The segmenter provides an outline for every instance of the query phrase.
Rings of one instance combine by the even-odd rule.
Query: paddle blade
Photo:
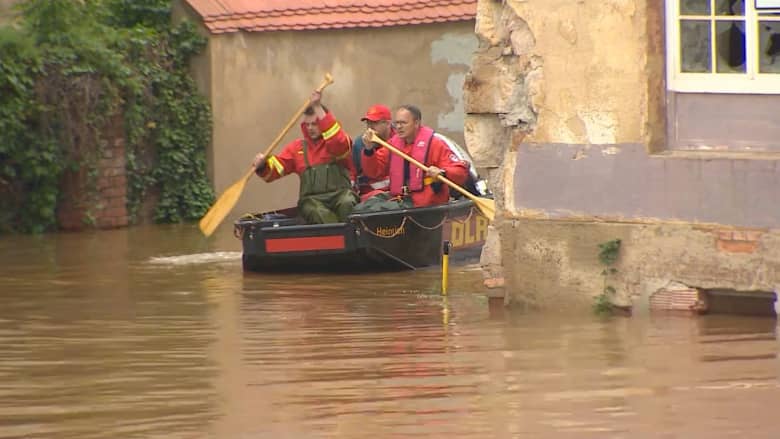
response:
[[[233,208],[240,197],[249,178],[253,173],[253,169],[252,170],[224,191],[217,200],[199,222],[199,227],[201,231],[206,237],[210,236]]]
[[[484,216],[491,222],[493,222],[495,218],[495,201],[492,199],[480,197],[474,197],[472,199],[477,207]]]

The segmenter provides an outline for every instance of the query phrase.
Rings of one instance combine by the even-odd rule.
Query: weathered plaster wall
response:
[[[616,302],[641,306],[647,291],[673,280],[699,287],[774,290],[780,282],[777,266],[780,252],[774,244],[780,223],[777,158],[768,156],[698,155],[667,152],[664,65],[663,2],[640,0],[613,0],[597,2],[563,0],[480,0],[476,28],[480,43],[465,83],[465,136],[469,150],[489,172],[500,211],[491,229],[482,260],[488,286],[504,286],[507,301],[552,307],[585,305],[603,291],[597,244],[620,237],[624,242],[620,270],[624,277]],[[735,245],[723,244],[718,229],[749,228],[749,240],[738,231]]]
[[[638,224],[516,219],[503,222],[501,232],[505,239],[503,256],[512,268],[507,271],[506,286],[515,301],[531,306],[548,308],[587,307],[592,303],[591,297],[604,291],[605,280],[601,273],[604,267],[598,260],[599,244],[615,239],[621,239],[621,253],[616,265],[617,273],[606,280],[616,290],[615,304],[629,306],[637,313],[647,312],[650,295],[674,282],[705,289],[724,288],[747,291],[751,290],[772,291],[780,286],[780,254],[774,250],[780,245],[780,233],[758,230],[723,228],[685,224]]]
[[[642,28],[647,16],[641,7],[643,1],[619,0],[595,2],[560,0],[510,1],[506,3],[527,26],[535,41],[532,53],[541,59],[543,83],[537,105],[538,113],[536,125],[525,141],[539,143],[598,144],[631,143],[644,140],[643,128],[646,117],[647,90],[639,85],[646,82],[644,34],[636,32]]]
[[[616,0],[605,2],[559,0],[493,1],[479,1],[476,31],[481,43],[466,82],[466,138],[470,148],[487,148],[484,166],[496,166],[504,159],[500,149],[491,147],[499,127],[521,130],[524,135],[516,140],[540,144],[577,144],[586,147],[591,144],[650,143],[651,136],[662,130],[659,102],[663,99],[648,85],[659,86],[660,82],[648,79],[662,77],[663,68],[658,56],[662,39],[657,32],[648,32],[647,22],[660,19],[660,5],[649,9],[642,0]],[[508,140],[504,133],[497,137]]]
[[[642,144],[592,145],[585,152],[580,145],[556,144],[524,144],[519,147],[513,175],[515,189],[512,202],[518,208],[517,215],[532,218],[599,218],[603,220],[656,220],[727,224],[743,227],[773,228],[778,225],[780,211],[780,166],[776,159],[755,157],[732,158],[715,156],[704,160],[699,157],[672,157],[664,155],[648,155]],[[560,182],[552,186],[551,181]]]
[[[360,119],[369,105],[380,103],[393,107],[407,103],[418,105],[423,113],[423,122],[463,143],[463,81],[477,41],[473,33],[474,21],[454,23],[385,28],[295,32],[239,33],[211,36],[209,44],[209,63],[195,66],[198,81],[210,97],[214,116],[213,148],[209,160],[213,165],[212,177],[217,192],[221,192],[245,172],[255,154],[266,149],[328,71],[336,81],[325,91],[323,101],[332,110],[349,134],[354,136],[362,132],[364,126]],[[292,206],[297,200],[298,178],[290,177],[269,185],[255,178],[251,181],[231,216]],[[277,149],[301,134],[297,121]]]

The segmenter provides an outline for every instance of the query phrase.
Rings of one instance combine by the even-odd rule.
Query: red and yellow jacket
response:
[[[435,166],[445,171],[445,177],[457,185],[462,185],[466,182],[469,170],[468,165],[457,157],[443,141],[433,136],[425,139],[426,143],[430,139],[427,152],[427,160],[421,161],[427,166]],[[392,182],[404,173],[398,170],[391,170],[391,153],[388,148],[375,148],[370,156],[364,153],[362,160],[363,173],[372,178],[378,178],[389,175],[391,179],[390,186],[395,187],[398,182]],[[432,179],[425,177],[422,189],[418,191],[411,191],[411,197],[414,207],[420,207],[447,203],[449,199],[449,187],[443,183],[437,192],[431,187]],[[388,142],[410,156],[415,157],[414,146],[422,139],[416,139],[412,144],[408,144],[396,135]],[[415,165],[409,164],[411,174],[419,169]],[[396,163],[401,163],[406,160],[401,159]],[[424,132],[421,126],[420,133]],[[431,131],[428,127],[425,131]]]
[[[319,127],[322,132],[322,137],[318,142],[314,142],[309,136],[303,123],[300,127],[304,137],[288,143],[279,154],[269,156],[264,166],[256,171],[257,175],[269,182],[273,181],[286,175],[294,173],[300,175],[306,168],[303,152],[303,142],[305,138],[308,149],[307,154],[310,166],[329,163],[335,161],[348,169],[353,179],[355,173],[351,155],[351,139],[329,111],[323,118],[318,120]]]

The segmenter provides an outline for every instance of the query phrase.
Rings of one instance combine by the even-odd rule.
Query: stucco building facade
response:
[[[682,297],[692,290],[705,294],[718,291],[771,295],[780,283],[780,122],[780,61],[776,60],[780,45],[778,4],[722,0],[614,0],[602,2],[559,0],[479,0],[476,29],[480,43],[465,83],[465,135],[468,148],[481,167],[488,168],[502,214],[492,226],[483,261],[489,287],[503,287],[508,303],[553,308],[586,305],[604,291],[606,282],[615,288],[611,302],[638,311],[647,310],[659,293]],[[604,279],[598,244],[621,239],[617,271]]]
[[[174,3],[176,18],[186,17],[199,24],[208,41],[206,52],[196,61],[193,71],[199,85],[210,101],[213,113],[213,139],[208,158],[210,176],[218,194],[246,172],[255,154],[266,149],[329,71],[336,81],[324,91],[323,100],[351,136],[359,135],[365,128],[360,119],[370,105],[381,103],[393,108],[406,103],[417,105],[423,111],[423,121],[462,144],[464,120],[463,103],[463,83],[478,41],[474,33],[476,0],[392,1],[370,8],[353,1],[330,2],[314,7],[307,1],[255,2],[200,0],[182,0]],[[290,177],[269,184],[253,178],[224,225],[244,213],[265,211],[295,206],[298,193],[298,178]],[[276,150],[302,134],[296,122]]]

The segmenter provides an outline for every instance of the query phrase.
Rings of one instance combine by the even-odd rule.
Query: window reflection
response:
[[[759,73],[780,73],[780,22],[776,21],[759,21]]]
[[[680,0],[680,15],[710,15],[710,0]]]
[[[742,73],[746,72],[746,67],[745,58],[746,54],[745,47],[744,21],[731,20],[716,22],[716,32],[718,36],[716,45],[717,53],[717,73]]]
[[[716,6],[715,10],[717,15],[738,16],[744,16],[745,6],[743,0],[716,0]]]
[[[710,22],[706,20],[682,20],[680,23],[681,45],[681,60],[683,72],[700,73],[706,73],[711,71],[711,62],[710,49],[711,45]]]

